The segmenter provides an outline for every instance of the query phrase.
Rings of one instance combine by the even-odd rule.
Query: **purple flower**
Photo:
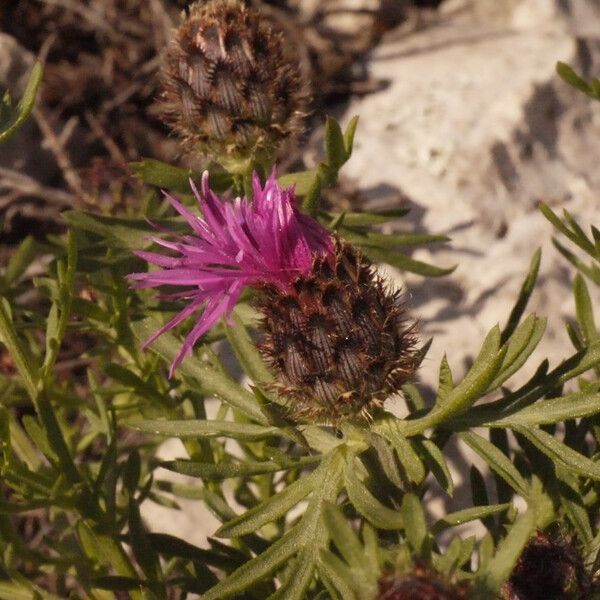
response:
[[[274,170],[263,188],[257,175],[253,177],[253,202],[243,197],[230,202],[220,200],[209,187],[208,172],[203,172],[201,194],[190,179],[190,184],[199,204],[202,216],[194,214],[173,197],[165,193],[168,200],[191,227],[192,232],[186,235],[171,234],[171,240],[155,237],[150,238],[157,244],[175,253],[170,255],[142,251],[136,252],[137,256],[162,268],[157,271],[130,274],[136,288],[150,288],[164,285],[190,287],[185,290],[167,295],[162,298],[186,300],[189,304],[144,343],[145,348],[163,333],[175,327],[195,312],[202,310],[201,316],[186,337],[181,349],[170,367],[170,376],[196,343],[221,317],[230,315],[245,286],[272,284],[283,290],[289,289],[296,278],[310,273],[316,255],[334,255],[334,245],[328,232],[312,218],[298,212],[293,188],[283,189],[277,184]]]

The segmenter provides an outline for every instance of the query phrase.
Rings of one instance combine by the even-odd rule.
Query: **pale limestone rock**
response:
[[[447,352],[457,376],[464,372],[464,365],[477,351],[484,335],[496,322],[505,323],[535,247],[543,246],[542,282],[533,298],[531,309],[550,317],[548,340],[542,343],[539,355],[549,355],[556,361],[570,352],[559,308],[565,304],[570,313],[569,269],[551,246],[552,227],[537,210],[536,203],[543,198],[558,209],[566,208],[581,216],[583,225],[597,217],[595,200],[600,194],[600,174],[595,166],[600,146],[599,107],[567,86],[554,74],[557,60],[576,63],[583,42],[575,43],[569,24],[553,2],[521,1],[505,25],[491,24],[462,11],[434,27],[401,39],[391,39],[374,51],[370,65],[372,77],[390,80],[388,89],[353,102],[346,114],[361,116],[354,155],[345,171],[367,189],[397,188],[424,212],[420,225],[431,231],[449,231],[454,241],[444,249],[419,250],[414,256],[445,265],[459,263],[456,272],[445,279],[436,281],[408,276],[408,285],[424,336],[435,332],[435,341],[421,377],[433,385],[442,353]],[[597,54],[592,44],[587,44],[588,53]]]
[[[191,544],[204,548],[208,547],[207,536],[213,535],[221,524],[208,510],[202,500],[196,500],[181,498],[174,498],[182,510],[178,510],[158,504],[149,499],[141,505],[141,514],[147,527],[153,533],[165,533],[179,537]],[[180,440],[170,439],[161,445],[157,454],[157,460],[172,460],[176,458],[189,458]],[[154,478],[194,486],[200,488],[201,484],[199,480],[191,477],[187,477],[164,469],[158,469]]]

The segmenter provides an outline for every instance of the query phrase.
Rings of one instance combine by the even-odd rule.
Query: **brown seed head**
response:
[[[294,402],[295,417],[336,422],[342,418],[360,415],[368,417],[372,409],[380,407],[385,399],[411,378],[416,368],[414,325],[408,323],[404,305],[398,292],[391,292],[374,272],[371,263],[351,246],[338,242],[334,257],[316,257],[311,273],[297,278],[292,289],[285,292],[274,286],[265,286],[258,306],[265,316],[263,324],[264,338],[262,349],[268,361],[280,372],[283,383],[279,389]]]
[[[402,577],[395,574],[386,574],[380,579],[378,593],[376,600],[466,600],[470,597],[468,585],[464,584],[452,585],[442,581],[434,574],[422,567],[416,566],[413,572]]]
[[[572,537],[561,535],[550,536],[540,531],[529,541],[518,560],[511,576],[502,591],[502,599],[507,600],[586,600],[591,598],[592,586],[591,578],[586,571],[581,553]]]
[[[269,150],[283,139],[299,131],[307,100],[298,67],[285,51],[283,36],[262,20],[258,11],[245,6],[241,0],[211,0],[195,3],[190,7],[189,14],[177,31],[166,57],[162,103],[163,119],[181,139],[182,146],[187,153],[197,153],[215,157],[231,156],[244,157],[265,149]]]

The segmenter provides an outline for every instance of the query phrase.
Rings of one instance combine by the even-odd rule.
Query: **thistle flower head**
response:
[[[202,311],[171,367],[170,375],[203,334],[221,318],[230,314],[244,287],[251,286],[260,291],[256,305],[263,315],[261,349],[265,358],[280,375],[276,390],[294,402],[294,417],[333,421],[358,415],[366,416],[411,377],[416,367],[415,337],[399,293],[389,290],[376,274],[368,260],[352,247],[334,238],[314,219],[297,211],[293,188],[282,189],[272,174],[263,187],[255,174],[253,182],[253,201],[241,197],[232,202],[222,201],[210,190],[205,172],[200,193],[191,185],[203,216],[194,214],[173,197],[166,195],[171,204],[187,222],[192,231],[188,235],[152,238],[155,243],[170,251],[169,255],[143,251],[136,254],[161,270],[130,275],[137,287],[186,286],[186,290],[166,296],[189,302],[186,307],[147,341],[147,345],[197,311]]]
[[[166,54],[161,109],[163,120],[178,136],[184,151],[218,157],[244,157],[262,150],[271,150],[283,139],[299,131],[307,103],[305,88],[297,62],[286,47],[282,34],[272,28],[257,10],[248,7],[240,0],[209,0],[192,4],[187,17],[178,29]]]
[[[200,191],[191,183],[202,217],[193,213],[174,197],[165,194],[171,204],[190,226],[192,233],[167,239],[151,237],[155,243],[173,252],[172,256],[142,251],[135,253],[149,263],[159,266],[162,270],[145,273],[136,273],[129,275],[139,289],[161,286],[187,286],[188,290],[168,295],[169,298],[186,300],[190,303],[147,341],[147,346],[164,332],[175,327],[189,316],[203,308],[201,316],[186,338],[181,350],[171,366],[171,374],[200,338],[222,317],[230,314],[244,288],[248,286],[269,285],[282,290],[290,288],[297,277],[310,272],[315,256],[332,254],[334,248],[330,235],[316,221],[297,210],[293,188],[283,189],[279,186],[273,172],[263,187],[257,175],[253,179],[253,200],[238,198],[232,202],[221,201],[209,188],[208,173],[204,172]]]

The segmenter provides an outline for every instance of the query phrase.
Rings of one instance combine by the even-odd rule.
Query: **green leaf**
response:
[[[144,380],[137,374],[128,368],[116,363],[108,363],[104,369],[104,373],[116,382],[121,384],[147,400],[153,401],[159,404],[163,403],[164,399],[160,391],[149,382]]]
[[[8,286],[15,283],[25,272],[36,254],[37,244],[32,236],[27,236],[19,245],[11,257],[6,267],[4,278],[5,284]]]
[[[143,181],[148,184],[160,187],[166,190],[188,194],[191,193],[189,179],[191,178],[196,182],[201,179],[201,174],[190,169],[179,168],[155,159],[146,158],[138,162],[131,162],[130,166],[135,174]]]
[[[436,401],[436,403],[443,404],[445,400],[454,387],[452,372],[448,362],[446,354],[444,354],[440,364],[438,390]]]
[[[519,556],[535,529],[537,516],[534,509],[531,508],[518,517],[506,536],[499,544],[494,555],[476,574],[473,587],[474,595],[474,600],[488,600],[496,597],[502,585],[509,577]]]
[[[43,67],[40,62],[36,62],[33,67],[28,80],[25,90],[21,99],[15,108],[12,107],[5,96],[0,107],[0,113],[1,117],[0,124],[0,143],[6,142],[25,122],[33,109],[38,89],[42,79],[43,73]],[[4,108],[9,110],[1,110]]]
[[[489,385],[498,372],[506,353],[506,347],[500,348],[500,332],[497,326],[489,332],[473,365],[462,381],[452,389],[442,404],[436,404],[430,412],[422,418],[403,422],[404,433],[408,436],[421,433],[427,429],[436,426],[455,414],[466,410],[488,389]]]
[[[225,437],[249,441],[263,440],[276,435],[281,435],[281,429],[274,427],[228,421],[191,420],[156,420],[136,421],[126,424],[130,428],[145,432],[167,437],[176,437],[182,439],[201,437]]]
[[[5,299],[0,298],[0,340],[5,346],[14,361],[17,370],[28,394],[34,402],[37,398],[38,391],[39,369],[33,359],[19,340],[14,324],[10,316],[10,309]]]
[[[157,582],[161,573],[159,559],[149,539],[141,519],[138,505],[132,497],[129,502],[129,539],[133,553],[142,570],[151,583]]]
[[[568,224],[563,223],[547,204],[541,202],[538,206],[543,215],[551,222],[554,227],[585,252],[594,258],[597,258],[596,249],[595,244],[591,242],[578,226],[575,229],[569,228],[568,223],[577,225],[567,210],[563,210],[563,215]]]
[[[312,581],[317,559],[314,549],[307,545],[299,554],[295,560],[288,565],[286,575],[281,581],[281,586],[277,589],[275,593],[269,596],[268,600],[304,600],[306,596],[306,592]]]
[[[414,384],[408,383],[403,385],[401,389],[405,399],[405,401],[410,412],[411,413],[421,411],[426,408],[426,404],[425,400],[417,387]]]
[[[42,368],[44,380],[50,380],[54,377],[53,368],[58,356],[66,330],[71,311],[72,300],[74,293],[74,285],[77,262],[77,249],[75,237],[70,230],[67,236],[67,261],[66,268],[61,260],[57,263],[58,279],[58,298],[53,302],[47,322],[46,335],[46,351]]]
[[[432,440],[426,439],[415,439],[415,446],[418,450],[427,466],[442,488],[452,498],[454,491],[454,486],[450,470],[443,453],[437,445]]]
[[[374,262],[383,262],[402,270],[428,277],[438,277],[446,275],[454,271],[456,267],[442,268],[431,265],[411,258],[401,253],[385,248],[368,246],[363,248],[366,255]]]
[[[398,425],[398,421],[395,417],[386,419],[374,424],[373,429],[375,431],[390,442],[396,451],[398,458],[409,480],[418,485],[422,482],[426,475],[425,468],[418,454],[413,447],[411,443],[400,431]]]
[[[346,161],[348,157],[343,134],[339,124],[334,118],[327,117],[325,125],[325,147],[327,162],[332,169],[337,172]]]
[[[411,547],[416,558],[427,562],[429,558],[430,546],[430,542],[425,514],[420,498],[415,493],[405,493],[400,510],[403,520],[406,540]]]
[[[505,428],[528,427],[538,425],[555,423],[571,419],[596,415],[600,412],[600,393],[577,392],[565,396],[549,399],[543,399],[508,416],[480,423],[487,427],[500,427]]]
[[[338,223],[337,229],[342,237],[360,247],[367,253],[372,249],[395,249],[401,247],[412,247],[441,242],[447,242],[450,238],[444,235],[436,234],[406,233],[382,233],[367,231],[359,231],[354,228],[348,227],[345,219],[340,223]],[[331,224],[328,226],[333,229]]]
[[[351,569],[337,556],[327,550],[321,550],[319,557],[319,572],[322,578],[333,586],[343,600],[359,600],[360,597],[356,595],[357,589],[356,580]]]
[[[125,591],[138,590],[145,585],[145,581],[135,578],[120,576],[103,576],[92,579],[90,582],[91,587],[93,588],[112,591]]]
[[[266,418],[253,394],[228,375],[205,362],[195,356],[185,358],[178,369],[178,375],[194,380],[196,390],[207,395],[214,395],[220,398],[252,419],[264,425],[268,424]],[[168,362],[172,362],[179,351],[181,343],[175,336],[169,333],[164,333],[151,345],[151,350]],[[150,337],[160,326],[158,322],[150,317],[144,320],[132,323],[131,327],[135,336],[141,341]]]
[[[28,581],[0,581],[0,600],[61,600],[60,597],[48,592]]]
[[[320,468],[327,474],[326,478],[321,478],[319,486],[311,497],[308,508],[298,523],[265,551],[246,563],[210,590],[203,596],[203,600],[220,600],[239,593],[274,571],[294,554],[306,557],[312,562],[314,556],[301,551],[305,547],[317,550],[325,545],[327,541],[327,535],[320,518],[323,502],[335,500],[339,492],[339,484],[341,464],[341,453],[334,452],[323,463]],[[303,582],[306,575],[305,568],[300,564],[303,574]]]
[[[556,70],[559,76],[568,84],[591,97],[596,98],[594,91],[591,86],[576,73],[568,64],[559,61],[556,65]]]
[[[38,471],[43,463],[43,460],[38,451],[24,431],[14,413],[10,414],[4,408],[0,406],[0,433],[5,433],[5,435],[0,435],[0,472],[2,472],[3,465],[1,458],[5,448],[6,452],[10,448],[21,461],[32,471]]]
[[[598,340],[599,336],[595,323],[591,298],[585,281],[580,274],[576,274],[574,281],[574,291],[577,319],[580,325],[586,346]]]
[[[271,461],[247,461],[238,463],[226,462],[216,464],[183,460],[182,459],[163,462],[160,466],[169,470],[188,476],[212,480],[218,480],[237,477],[247,477],[260,474],[270,473],[297,468],[313,463],[320,458],[311,456],[294,460],[290,460],[282,463]]]
[[[536,283],[539,272],[541,257],[541,248],[538,248],[532,257],[528,273],[522,285],[516,302],[510,314],[506,325],[502,332],[501,339],[502,344],[508,340],[515,330],[524,312]]]
[[[150,237],[153,233],[145,219],[132,219],[94,214],[81,211],[66,211],[61,214],[74,229],[94,233],[110,241],[118,247],[130,250],[140,250],[147,247],[151,244]],[[176,218],[170,218],[152,221],[157,225],[175,232],[183,227],[183,222]]]
[[[471,501],[474,506],[486,505],[486,506],[491,504],[485,480],[480,470],[473,464],[472,464],[469,470],[469,476],[471,491]],[[494,532],[496,529],[496,522],[490,517],[486,517],[481,520],[488,531]]]
[[[36,418],[31,415],[24,415],[22,418],[22,424],[27,434],[34,442],[38,449],[50,460],[54,462],[58,460],[56,455],[51,446],[45,431]]]
[[[544,333],[547,321],[543,319],[538,318],[533,315],[529,315],[514,331],[506,344],[506,353],[498,374],[496,378],[489,385],[488,390],[491,391],[498,388],[524,365],[539,343]]]
[[[313,185],[315,177],[315,173],[314,169],[309,171],[303,171],[280,176],[277,180],[279,185],[283,188],[287,188],[295,185],[295,193],[297,197],[303,197],[307,195]]]
[[[219,537],[233,538],[242,536],[256,531],[265,524],[272,522],[284,516],[294,507],[311,493],[320,482],[324,472],[317,470],[310,475],[302,477],[271,497],[221,526],[215,535]]]
[[[8,502],[0,500],[0,514],[17,514],[42,508],[52,508],[55,504],[55,500],[49,499],[44,499],[42,500],[31,500],[17,503],[15,500]]]
[[[273,380],[273,375],[266,365],[259,351],[245,328],[241,319],[234,310],[232,317],[235,327],[226,327],[225,330],[227,338],[238,360],[244,371],[257,385],[266,384]]]
[[[377,528],[389,530],[402,529],[404,525],[401,513],[385,506],[368,490],[363,482],[356,476],[354,468],[349,464],[345,470],[345,484],[349,499],[356,509],[362,515]]]
[[[320,175],[317,172],[306,195],[302,204],[302,211],[314,217],[316,217],[319,210],[319,204],[320,196],[323,185],[323,181]]]
[[[587,508],[586,508],[581,494],[580,481],[559,464],[555,464],[555,470],[559,483],[559,496],[560,502],[569,520],[572,524],[579,540],[586,546],[591,542],[594,536]]]
[[[586,276],[597,285],[600,285],[600,269],[596,264],[592,263],[589,266],[585,263],[573,253],[562,245],[557,239],[553,239],[553,244],[557,249],[575,268]]]
[[[597,481],[600,480],[600,464],[596,463],[570,448],[543,430],[536,428],[529,428],[519,427],[514,429],[525,437],[544,454],[550,458],[553,462],[557,462],[567,467],[572,472]]]
[[[454,573],[459,566],[459,563],[463,547],[460,538],[453,538],[448,547],[444,555],[438,555],[434,554],[432,557],[433,566],[437,572],[445,574],[446,573]]]
[[[523,497],[527,499],[528,490],[528,486],[526,481],[514,465],[503,453],[487,440],[481,436],[471,432],[460,432],[459,437],[480,456],[485,460],[492,470],[510,485],[510,487]]]
[[[480,568],[483,568],[490,561],[493,556],[494,550],[494,541],[492,536],[489,531],[486,535],[484,535],[479,545],[478,552],[478,556]]]
[[[409,213],[411,209],[403,208],[390,209],[373,212],[351,212],[335,213],[324,211],[319,212],[320,219],[327,223],[338,222],[341,218],[344,225],[350,228],[357,227],[362,227],[383,224],[399,219]]]
[[[125,463],[122,477],[124,486],[130,495],[130,497],[134,495],[138,485],[141,473],[141,461],[139,452],[135,449],[130,452],[127,462]]]
[[[160,554],[165,556],[182,558],[188,560],[202,562],[221,569],[226,569],[230,567],[232,563],[231,559],[217,552],[195,546],[181,539],[171,535],[162,533],[147,533],[148,537],[155,551]]]
[[[359,117],[355,115],[351,119],[344,133],[344,141],[346,152],[347,160],[351,155],[352,153],[355,135],[359,120]]]
[[[84,555],[91,559],[99,565],[102,566],[109,564],[113,566],[117,575],[134,578],[138,575],[132,566],[127,555],[120,544],[107,534],[100,533],[92,528],[90,524],[80,519],[76,524],[75,528],[79,542]],[[135,598],[141,597],[136,594]]]
[[[336,504],[326,503],[323,509],[323,520],[331,538],[336,545],[340,553],[344,559],[351,567],[359,569],[363,566],[364,560],[364,556],[363,547],[346,518]]]
[[[557,375],[556,380],[551,382],[553,386],[562,384],[584,373],[590,369],[596,366],[600,363],[600,342],[594,342],[584,351],[578,353],[557,367],[548,377]]]
[[[455,527],[474,520],[483,519],[492,515],[508,510],[512,505],[508,502],[503,504],[481,506],[476,506],[451,513],[448,514],[436,522],[432,527],[431,531],[435,535],[450,527]]]

